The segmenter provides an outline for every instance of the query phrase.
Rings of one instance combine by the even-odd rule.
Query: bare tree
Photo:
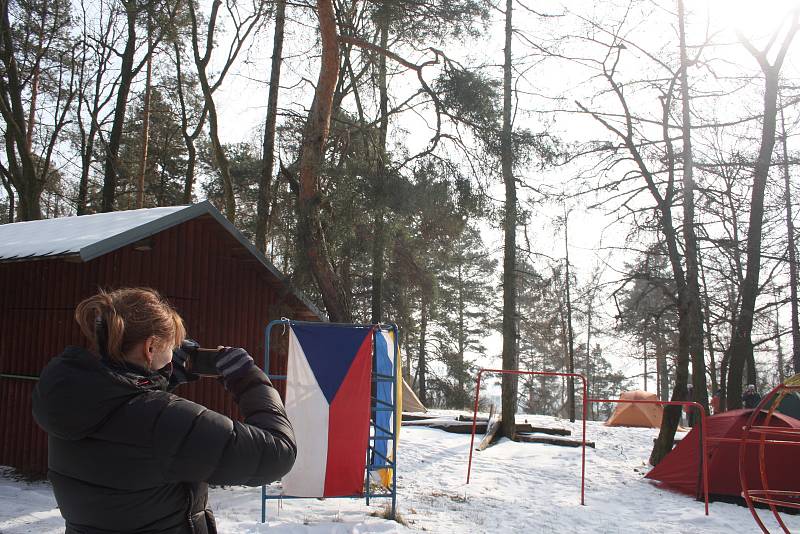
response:
[[[77,104],[75,118],[78,130],[76,142],[81,160],[81,171],[78,181],[78,195],[76,201],[76,210],[78,215],[86,214],[88,209],[89,181],[96,152],[95,147],[98,140],[103,141],[101,126],[106,121],[101,115],[108,104],[115,96],[116,80],[108,80],[108,71],[112,65],[111,61],[115,48],[114,28],[118,14],[114,9],[105,10],[102,5],[96,18],[97,26],[90,26],[86,3],[81,1],[82,38],[80,44]]]
[[[513,0],[506,0],[505,13],[505,37],[503,79],[503,103],[501,141],[501,157],[502,173],[505,189],[504,221],[503,306],[502,332],[503,338],[502,358],[503,370],[518,370],[517,338],[518,332],[518,321],[516,305],[517,294],[516,259],[517,197],[513,168],[512,119],[511,115],[512,101],[512,30]],[[515,433],[515,416],[517,409],[518,376],[514,374],[504,374],[502,378],[502,417],[500,433],[513,440]]]
[[[40,219],[42,215],[40,200],[51,173],[52,157],[63,130],[69,120],[69,114],[76,92],[77,79],[74,43],[70,43],[65,34],[71,23],[68,2],[18,2],[4,1],[0,5],[0,112],[5,124],[4,134],[7,164],[2,171],[5,183],[16,191],[19,201],[18,208],[20,220]],[[35,145],[33,141],[40,101],[44,98],[41,82],[45,76],[49,79],[48,125],[43,125],[40,142]],[[21,27],[25,42],[17,42],[19,33],[14,31],[16,27]],[[13,4],[17,11],[12,17],[11,8]]]
[[[578,101],[578,107],[593,117],[617,138],[637,169],[628,176],[640,176],[645,182],[644,190],[649,192],[656,204],[658,228],[663,237],[674,281],[675,299],[678,311],[678,328],[679,338],[676,362],[676,376],[671,400],[685,400],[687,395],[688,367],[691,358],[693,370],[692,378],[697,390],[697,400],[706,407],[707,402],[702,330],[703,326],[699,293],[694,213],[690,123],[682,126],[684,170],[682,188],[676,184],[677,157],[671,132],[672,125],[670,115],[675,97],[675,86],[681,80],[684,122],[689,112],[688,79],[686,71],[690,62],[686,55],[682,2],[679,2],[680,50],[681,63],[677,69],[672,68],[665,62],[649,54],[636,44],[607,29],[599,29],[610,38],[608,51],[600,66],[602,78],[606,81],[621,110],[620,114],[607,116],[590,110]],[[628,46],[643,53],[669,73],[665,86],[660,88],[662,160],[654,162],[647,152],[654,143],[640,138],[637,126],[641,121],[634,113],[617,77],[617,69],[622,53]],[[671,450],[680,415],[680,407],[667,407],[659,435],[650,458],[651,463],[655,465]],[[680,193],[683,193],[683,240],[681,240],[672,210]],[[621,125],[615,124],[609,117],[620,120]],[[681,249],[694,257],[690,258],[681,253]],[[642,189],[636,188],[634,196]]]
[[[760,288],[762,230],[764,214],[764,197],[775,140],[777,116],[777,100],[779,76],[784,61],[799,26],[800,11],[795,10],[785,24],[784,36],[778,47],[772,62],[768,59],[779,36],[779,28],[764,48],[759,50],[743,35],[739,36],[743,45],[757,61],[765,78],[763,118],[760,148],[753,172],[753,182],[747,242],[747,262],[746,273],[740,289],[740,307],[733,334],[727,353],[729,363],[727,385],[727,408],[732,409],[741,407],[742,380],[745,362],[753,360],[753,349],[752,334],[755,304]],[[756,383],[755,365],[748,365],[748,383]]]
[[[313,100],[304,129],[299,168],[298,235],[300,243],[306,253],[312,274],[320,289],[324,303],[330,319],[335,322],[351,322],[350,303],[332,266],[319,216],[320,191],[318,179],[322,164],[324,149],[330,130],[330,121],[334,94],[339,74],[339,43],[332,0],[317,0],[317,10],[322,46],[322,53],[320,70]]]
[[[789,282],[791,306],[791,310],[792,356],[793,366],[795,373],[800,373],[800,322],[798,314],[798,278],[797,257],[791,197],[791,188],[789,166],[789,158],[787,146],[787,137],[783,107],[781,107],[781,117],[782,133],[781,138],[783,153],[783,164],[787,241],[787,248],[790,278]]]
[[[266,251],[267,230],[270,207],[270,192],[274,163],[276,126],[278,110],[278,97],[281,74],[282,56],[286,15],[286,0],[277,0],[275,23],[268,98],[263,145],[263,164],[259,183],[257,213],[257,221],[255,233],[255,246],[262,251]]]
[[[121,4],[125,12],[127,26],[127,37],[121,59],[119,84],[116,90],[116,102],[112,127],[106,147],[102,204],[102,211],[107,212],[113,211],[118,177],[118,159],[130,89],[135,77],[140,71],[144,62],[137,67],[134,63],[137,44],[137,19],[140,9],[135,0],[121,0]]]
[[[231,42],[223,64],[215,80],[210,79],[208,69],[217,37],[217,23],[223,0],[213,0],[204,35],[201,34],[197,9],[194,2],[189,1],[189,13],[191,24],[191,41],[194,61],[208,116],[209,130],[214,158],[221,176],[225,203],[225,215],[231,221],[235,221],[236,207],[230,170],[230,164],[219,138],[219,124],[217,110],[213,95],[219,87],[251,35],[255,33],[261,25],[267,12],[266,1],[254,0],[251,12],[243,16],[237,3],[233,0],[225,0],[224,4],[228,15],[228,19],[232,24]]]

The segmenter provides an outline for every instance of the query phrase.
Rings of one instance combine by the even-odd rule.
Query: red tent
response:
[[[702,483],[700,463],[700,429],[699,424],[654,468],[645,477],[657,480],[667,487],[694,495],[702,494]],[[707,439],[708,458],[709,494],[741,496],[741,488],[739,476],[739,443],[721,443]],[[769,489],[780,490],[800,491],[800,463],[798,459],[798,446],[788,445],[766,444],[764,458]],[[741,438],[744,428],[752,412],[751,408],[726,412],[706,418],[708,430],[707,438]],[[746,453],[746,472],[749,489],[763,489],[759,472],[759,444],[749,444]],[[795,428],[800,429],[800,420],[775,412],[769,426]],[[767,439],[800,442],[800,434],[792,436],[767,434]],[[763,412],[757,417],[755,424],[763,424],[767,413]],[[760,438],[759,434],[751,433],[751,439]]]

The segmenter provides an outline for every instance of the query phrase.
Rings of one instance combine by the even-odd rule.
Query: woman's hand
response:
[[[243,348],[228,347],[221,349],[217,357],[216,364],[217,369],[223,377],[226,382],[241,376],[254,366],[253,358]]]
[[[199,348],[199,344],[195,340],[187,339],[181,343],[181,346],[173,350],[172,362],[172,376],[170,381],[177,385],[198,380],[200,377],[199,375],[191,372],[186,367],[187,361],[195,351]]]

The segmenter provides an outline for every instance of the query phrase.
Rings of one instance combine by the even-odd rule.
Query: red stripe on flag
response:
[[[328,497],[363,494],[366,459],[366,450],[369,433],[373,333],[370,331],[363,342],[347,374],[330,406],[329,420],[327,463],[324,496]]]

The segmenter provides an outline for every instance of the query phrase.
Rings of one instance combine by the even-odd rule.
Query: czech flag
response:
[[[363,494],[367,450],[370,428],[370,406],[373,340],[373,327],[314,325],[291,325],[289,344],[286,395],[286,410],[293,427],[297,444],[298,454],[293,470],[282,479],[283,494],[289,496],[312,497],[354,496]]]

